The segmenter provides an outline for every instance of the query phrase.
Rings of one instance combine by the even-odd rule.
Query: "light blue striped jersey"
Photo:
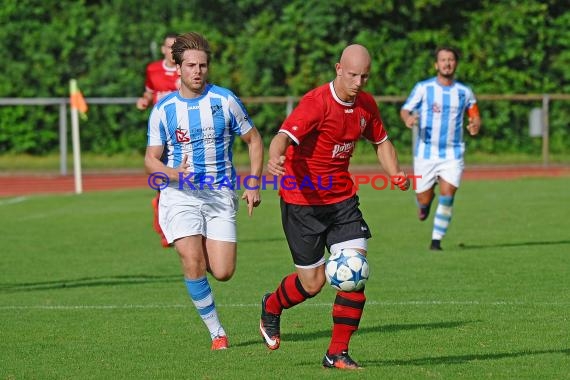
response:
[[[463,139],[463,124],[465,111],[476,104],[476,99],[471,89],[465,85],[455,80],[451,86],[443,86],[437,82],[436,76],[424,81],[418,82],[413,89],[402,108],[411,112],[417,112],[419,116],[419,127],[414,156],[418,158],[431,159],[459,159],[463,157],[465,147]]]
[[[170,167],[175,168],[179,166],[183,160],[184,155],[188,155],[189,170],[193,174],[191,182],[198,184],[202,181],[214,185],[219,184],[235,186],[236,175],[232,160],[232,148],[235,135],[240,136],[248,132],[254,125],[241,101],[229,90],[209,83],[200,97],[194,98],[184,98],[176,91],[162,98],[154,107],[150,115],[148,123],[148,146],[165,146],[166,151],[165,164]]]

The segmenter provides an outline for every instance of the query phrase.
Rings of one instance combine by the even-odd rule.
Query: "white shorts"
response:
[[[159,206],[159,223],[169,244],[186,236],[201,235],[210,239],[229,242],[236,242],[236,217],[239,204],[237,194],[228,190],[180,190],[176,188],[168,187],[161,191]]]
[[[426,191],[433,187],[437,180],[441,178],[455,187],[458,188],[460,184],[464,167],[464,163],[463,159],[448,159],[444,160],[438,159],[428,159],[430,160],[414,158],[414,176],[421,176],[421,178],[416,178],[415,189],[416,193],[421,193]]]

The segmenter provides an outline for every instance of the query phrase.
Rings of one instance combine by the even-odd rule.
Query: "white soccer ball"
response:
[[[348,292],[360,290],[363,288],[369,277],[369,266],[366,257],[355,249],[344,248],[337,253],[330,256],[326,262],[325,267],[325,273],[327,281],[334,289]]]

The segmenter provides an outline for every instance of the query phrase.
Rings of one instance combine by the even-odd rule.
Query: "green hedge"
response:
[[[472,87],[477,94],[570,93],[570,11],[566,1],[510,1],[408,0],[393,2],[333,0],[326,2],[311,0],[161,1],[142,4],[136,0],[48,2],[24,0],[5,4],[0,8],[0,55],[4,64],[0,76],[0,97],[68,97],[68,79],[76,78],[85,97],[136,97],[142,93],[145,67],[148,62],[159,57],[157,48],[165,32],[194,30],[205,34],[214,48],[211,81],[230,88],[241,97],[301,95],[308,90],[333,78],[335,63],[342,48],[348,43],[357,42],[367,46],[374,58],[371,78],[367,90],[375,95],[407,95],[416,81],[434,75],[432,51],[439,44],[452,44],[462,50],[458,78]],[[144,150],[147,112],[139,112],[133,105],[107,106],[91,105],[88,121],[82,123],[82,148],[87,151],[106,154]],[[528,112],[539,104],[498,101],[480,102],[484,125],[480,139],[469,139],[470,149],[488,153],[513,152],[540,153],[540,140],[528,137]],[[58,151],[58,111],[56,107],[10,106],[0,108],[0,152],[42,154]],[[550,111],[551,153],[567,153],[570,148],[568,102],[552,102]],[[285,105],[266,104],[248,106],[252,117],[267,142],[285,117]],[[398,118],[399,104],[380,104],[381,111],[393,139],[403,146],[409,144],[411,137]]]

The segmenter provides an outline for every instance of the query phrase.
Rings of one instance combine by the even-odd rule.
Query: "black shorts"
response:
[[[331,245],[354,239],[363,238],[367,239],[372,236],[359,208],[358,195],[333,205],[312,206],[288,204],[281,199],[281,206],[282,224],[294,263],[299,266],[310,266],[319,262],[324,257],[325,247],[329,250]]]

